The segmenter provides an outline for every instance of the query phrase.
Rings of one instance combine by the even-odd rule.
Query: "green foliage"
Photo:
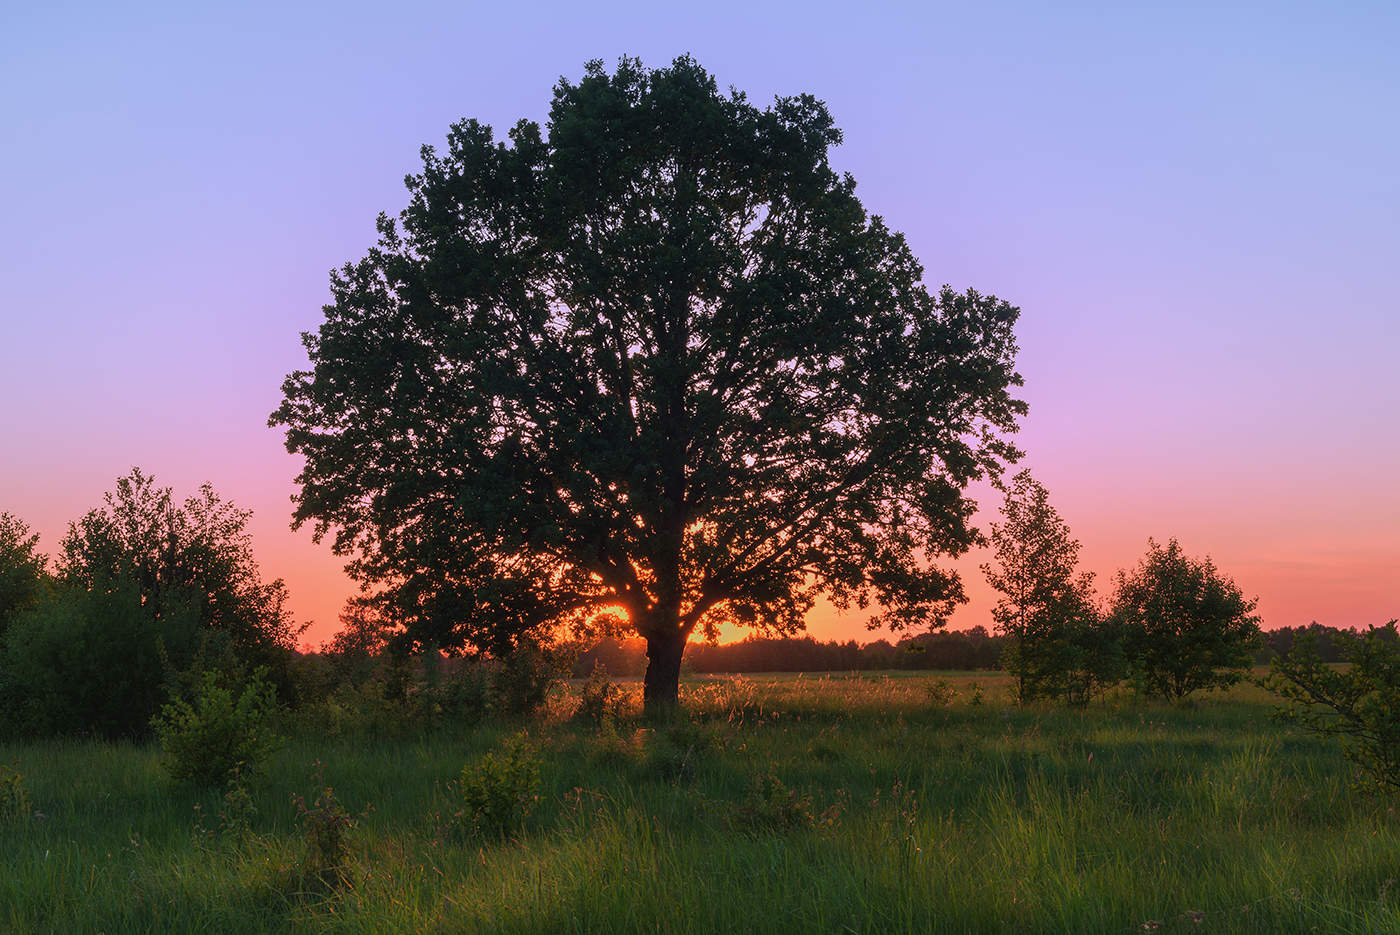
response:
[[[290,661],[296,632],[285,609],[286,592],[280,580],[264,584],[254,561],[246,527],[250,514],[220,499],[207,484],[181,504],[137,468],[105,495],[104,505],[71,524],[62,542],[52,586],[24,526],[7,514],[0,515],[0,719],[5,733],[52,734],[94,733],[103,736],[142,736],[164,700],[180,689],[181,674],[215,667],[243,670],[265,665],[276,685],[290,697]]]
[[[745,798],[735,809],[735,815],[739,825],[753,830],[772,831],[785,831],[811,827],[815,822],[811,797],[786,786],[777,775],[770,772],[757,777]]]
[[[1091,573],[1075,574],[1080,546],[1048,499],[1048,491],[1026,471],[1020,471],[1007,490],[1002,508],[1003,522],[990,524],[995,561],[981,566],[989,582],[1001,595],[991,614],[1007,640],[1002,655],[1003,667],[1015,677],[1018,700],[1023,703],[1040,698],[1056,698],[1083,705],[1096,693],[1122,679],[1120,643],[1095,606]]]
[[[280,690],[289,691],[286,670],[297,632],[285,607],[287,592],[281,579],[265,583],[253,557],[247,525],[252,514],[224,500],[206,483],[197,495],[177,504],[170,488],[156,487],[154,478],[133,467],[131,474],[117,479],[115,489],[104,495],[104,506],[91,511],[68,528],[57,563],[61,580],[91,590],[103,588],[106,582],[132,582],[138,590],[142,607],[154,623],[166,613],[192,611],[210,639],[201,641],[205,653],[220,652],[244,667],[266,666]],[[172,659],[175,669],[186,669],[190,660]]]
[[[304,847],[299,870],[300,884],[304,887],[308,885],[325,890],[334,890],[350,884],[350,849],[349,834],[356,822],[340,803],[332,787],[324,782],[319,761],[315,765],[315,784],[318,790],[317,796],[309,806],[300,795],[293,797]]]
[[[340,616],[341,629],[321,649],[321,654],[329,664],[334,683],[359,686],[371,679],[381,667],[388,655],[392,625],[381,617],[372,603],[353,599],[348,601]]]
[[[325,688],[318,700],[305,706],[306,715],[334,734],[358,733],[381,737],[399,737],[440,729],[470,727],[492,716],[520,719],[534,714],[561,682],[569,661],[552,648],[522,641],[519,649],[502,659],[473,655],[445,658],[433,649],[411,656],[392,646],[361,662],[340,659],[341,652],[326,653]]]
[[[453,824],[458,830],[482,837],[503,838],[517,833],[537,805],[540,780],[541,758],[523,733],[506,740],[499,750],[485,754],[476,763],[465,766],[456,785],[461,807],[453,816]]]
[[[645,741],[648,733],[645,729],[625,730],[614,720],[604,720],[588,749],[588,761],[592,766],[615,772],[633,768],[643,764],[646,758]]]
[[[720,736],[713,726],[682,718],[661,729],[652,731],[652,740],[644,763],[647,774],[673,784],[690,783],[696,779],[699,768],[712,759],[723,744]]]
[[[493,678],[491,670],[478,658],[453,659],[440,672],[436,666],[428,670],[437,673],[421,690],[419,708],[430,722],[441,721],[460,726],[474,725],[486,719],[493,709]],[[527,711],[533,711],[538,703],[532,695],[522,692],[527,698],[515,702]]]
[[[164,766],[169,776],[177,782],[203,786],[224,785],[232,779],[260,772],[271,754],[283,741],[272,731],[271,720],[276,710],[275,692],[259,670],[238,690],[226,683],[226,676],[213,671],[205,673],[192,699],[177,698],[163,708],[153,725],[164,756]]]
[[[27,525],[18,518],[8,513],[0,513],[0,641],[11,623],[19,614],[32,608],[38,604],[49,579],[44,556],[37,551],[38,536],[31,534]]]
[[[958,695],[952,684],[945,679],[932,679],[926,683],[925,690],[931,704],[935,707],[944,707],[952,703]]]
[[[32,811],[31,801],[21,773],[7,765],[0,765],[0,824],[28,819]]]
[[[165,699],[170,659],[193,660],[202,632],[197,611],[171,598],[154,618],[136,583],[127,579],[104,581],[96,578],[88,587],[65,581],[44,598],[37,607],[20,615],[6,633],[3,658],[5,722],[12,731],[26,735],[91,734],[106,737],[138,737],[148,735],[151,720]]]
[[[258,812],[249,787],[249,774],[240,764],[229,776],[218,816],[220,832],[225,836],[241,840],[250,836],[252,821]]]
[[[492,707],[499,713],[509,717],[519,717],[531,715],[544,703],[552,689],[560,683],[568,669],[567,661],[549,647],[533,639],[521,639],[512,647],[502,652],[496,661],[491,681],[491,693]]]
[[[1259,639],[1259,617],[1253,614],[1258,600],[1245,598],[1239,587],[1217,569],[1209,557],[1201,560],[1186,556],[1174,538],[1164,547],[1149,539],[1149,552],[1132,573],[1119,572],[1110,616],[1123,635],[1124,652],[1136,678],[1148,693],[1178,700],[1195,691],[1225,687],[1240,680],[1251,661],[1252,652]]]
[[[605,666],[599,660],[581,688],[579,705],[575,716],[579,720],[596,726],[601,724],[607,719],[616,715],[620,699],[620,689],[611,679]]]
[[[1311,731],[1343,737],[1348,742],[1347,754],[1374,786],[1400,792],[1400,640],[1393,620],[1381,627],[1371,627],[1363,634],[1334,633],[1332,637],[1341,647],[1344,665],[1330,666],[1319,658],[1316,634],[1303,634],[1289,653],[1275,659],[1265,685],[1292,704],[1279,714]]]
[[[313,369],[289,374],[270,424],[285,426],[287,450],[305,457],[294,519],[353,558],[351,571],[385,600],[416,644],[500,652],[520,635],[622,606],[633,629],[652,643],[645,696],[649,704],[673,705],[687,635],[733,624],[796,631],[819,594],[843,607],[884,608],[878,620],[895,627],[938,625],[964,597],[957,574],[929,563],[929,556],[962,554],[978,540],[967,484],[998,473],[1018,454],[1006,439],[1026,407],[1013,396],[1016,307],[974,291],[930,293],[904,237],[864,211],[850,178],[832,169],[827,153],[842,137],[826,107],[810,95],[784,98],[761,110],[686,57],[653,71],[625,58],[612,73],[592,62],[579,82],[558,82],[546,126],[521,120],[501,140],[474,119],[452,126],[445,149],[423,148],[421,172],[409,177],[410,203],[397,219],[381,216],[376,247],[335,273],[323,324],[303,337]]]

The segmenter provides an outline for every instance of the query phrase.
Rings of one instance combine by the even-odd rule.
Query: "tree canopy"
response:
[[[1104,631],[1095,602],[1092,572],[1077,572],[1080,544],[1049,500],[1047,489],[1024,470],[1017,473],[1005,493],[1002,523],[992,523],[990,538],[996,562],[982,565],[986,579],[1001,594],[991,614],[1002,634],[1008,637],[1003,662],[1015,679],[1018,699],[1024,702],[1043,696],[1064,698],[1084,704],[1095,689],[1118,680],[1118,641]]]
[[[1164,546],[1149,538],[1149,552],[1131,572],[1119,571],[1110,615],[1123,633],[1125,651],[1147,691],[1172,699],[1181,699],[1195,690],[1229,686],[1239,680],[1251,661],[1259,636],[1260,618],[1254,614],[1258,599],[1247,599],[1236,583],[1217,569],[1211,558],[1197,559],[1186,554],[1174,537]]]
[[[0,725],[20,734],[93,733],[105,736],[138,736],[149,732],[152,715],[185,681],[201,679],[203,669],[220,669],[235,677],[265,666],[285,695],[291,691],[291,662],[297,630],[285,608],[286,591],[281,580],[263,582],[246,527],[251,514],[224,500],[208,484],[180,503],[149,474],[135,468],[104,496],[104,504],[70,524],[56,561],[57,571],[0,631]],[[15,580],[13,568],[29,569],[29,580],[43,573],[45,561],[19,521],[0,513],[0,582]]]
[[[217,635],[248,666],[263,665],[281,671],[283,654],[293,649],[298,631],[285,607],[287,591],[281,578],[265,583],[253,554],[247,526],[252,514],[221,498],[208,483],[201,486],[198,494],[177,502],[170,487],[156,487],[154,477],[134,467],[129,475],[117,479],[114,491],[104,494],[104,504],[70,525],[57,560],[60,581],[89,590],[106,590],[117,584],[133,587],[147,616],[159,620],[163,615],[191,613],[205,635]]]
[[[312,523],[417,642],[501,651],[527,632],[616,610],[648,644],[647,702],[674,702],[684,641],[727,622],[792,633],[819,594],[894,627],[940,623],[964,596],[957,574],[936,564],[977,542],[967,484],[1000,472],[1018,453],[1007,439],[1026,406],[1013,396],[1016,307],[976,291],[929,290],[904,237],[864,210],[851,177],[832,170],[827,152],[842,139],[826,107],[810,95],[779,98],[762,110],[684,57],[656,71],[624,58],[611,73],[594,61],[579,82],[559,81],[545,127],[523,119],[499,142],[489,127],[468,119],[451,127],[445,152],[424,146],[421,171],[407,178],[411,201],[397,219],[379,216],[377,245],[332,275],[332,299],[319,330],[303,336],[313,369],[290,374],[271,424],[285,427],[287,450],[304,456],[293,524]]]
[[[11,621],[22,612],[32,607],[38,602],[48,575],[46,558],[37,550],[38,535],[31,532],[27,524],[9,512],[0,512],[0,640]]]

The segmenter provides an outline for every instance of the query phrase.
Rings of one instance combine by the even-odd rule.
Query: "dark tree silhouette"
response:
[[[1312,626],[1301,633],[1291,651],[1274,659],[1265,685],[1291,703],[1280,712],[1284,717],[1314,732],[1339,735],[1347,740],[1347,756],[1362,769],[1372,784],[1389,792],[1400,790],[1400,636],[1395,619],[1361,633]],[[1339,651],[1344,666],[1332,666],[1319,655],[1319,636],[1328,631],[1333,646]]]
[[[104,495],[103,505],[70,524],[56,559],[56,575],[39,601],[12,622],[0,648],[0,724],[23,733],[95,733],[105,736],[144,736],[161,704],[209,667],[239,674],[264,666],[285,696],[291,696],[291,667],[297,630],[285,608],[286,590],[280,579],[265,583],[253,555],[247,525],[251,516],[204,484],[196,495],[179,501],[150,475],[135,468]]]
[[[832,171],[827,151],[841,139],[825,106],[808,95],[781,99],[761,111],[737,92],[719,93],[712,77],[687,57],[656,71],[624,58],[613,73],[592,62],[580,83],[558,83],[546,128],[521,120],[501,143],[475,120],[453,125],[445,154],[425,146],[422,172],[407,179],[412,201],[396,221],[380,216],[378,246],[332,276],[333,298],[318,333],[303,336],[314,370],[290,374],[271,424],[285,426],[288,451],[306,456],[293,520],[325,535],[417,643],[506,651],[521,635],[618,605],[649,648],[645,696],[651,707],[673,704],[685,640],[729,622],[792,633],[819,593],[843,607],[880,607],[875,620],[895,626],[940,622],[963,596],[958,576],[933,564],[936,557],[961,554],[977,539],[966,484],[999,472],[1017,453],[1005,439],[1026,407],[1013,397],[1016,307],[975,292],[929,294],[903,237],[863,210],[851,178]]]
[[[1001,594],[991,616],[1007,639],[1004,665],[1014,678],[1018,700],[1024,703],[1040,697],[1059,697],[1081,705],[1119,678],[1120,646],[1104,625],[1095,603],[1092,572],[1077,572],[1080,545],[1048,498],[1048,490],[1024,470],[1016,474],[1005,494],[1002,522],[991,524],[990,539],[996,561],[981,566],[989,583]]]
[[[288,595],[282,578],[265,583],[254,557],[247,527],[253,513],[221,498],[208,483],[201,485],[198,495],[177,503],[170,487],[156,487],[154,477],[134,467],[130,474],[117,479],[114,491],[104,494],[104,506],[90,511],[68,528],[57,563],[61,580],[93,591],[120,580],[137,586],[142,604],[154,618],[181,604],[194,611],[204,628],[224,635],[244,664],[281,668],[280,660],[294,648],[298,630],[285,606]]]
[[[1196,559],[1186,555],[1175,538],[1164,547],[1149,538],[1149,551],[1134,571],[1119,571],[1110,615],[1123,638],[1125,654],[1150,692],[1178,701],[1195,690],[1230,686],[1241,679],[1260,637],[1260,618],[1254,614],[1258,599],[1247,599],[1233,580],[1219,571],[1210,558]]]
[[[38,536],[32,533],[26,523],[8,512],[0,512],[0,646],[9,623],[21,613],[37,604],[49,579],[46,557],[37,550]]]

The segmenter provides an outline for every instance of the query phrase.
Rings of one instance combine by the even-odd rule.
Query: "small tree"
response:
[[[237,775],[262,772],[268,757],[283,740],[274,733],[270,723],[277,709],[273,688],[261,679],[265,673],[259,669],[243,686],[230,685],[216,672],[205,672],[192,698],[176,698],[162,708],[152,724],[165,757],[164,766],[169,776],[177,782],[206,786],[223,785]]]
[[[1340,648],[1345,667],[1330,667],[1319,657],[1317,630],[1302,634],[1290,652],[1275,659],[1266,686],[1294,704],[1281,712],[1284,717],[1318,733],[1338,735],[1349,741],[1347,755],[1377,787],[1400,790],[1400,639],[1397,635],[1397,620],[1380,627],[1370,627],[1363,635],[1333,630],[1331,637]]]
[[[69,526],[58,561],[60,579],[69,584],[100,591],[112,582],[131,582],[138,589],[142,606],[153,620],[189,609],[197,615],[203,633],[248,669],[264,665],[280,688],[286,690],[287,661],[298,633],[285,606],[287,591],[281,579],[264,582],[252,551],[247,525],[252,513],[222,499],[208,483],[181,503],[174,500],[171,488],[156,487],[153,477],[136,468],[117,480],[115,490],[104,495],[105,504]]]
[[[136,584],[128,580],[100,581],[92,589],[62,582],[37,606],[19,615],[4,637],[3,694],[0,701],[0,730],[32,735],[91,734],[107,737],[141,736],[149,732],[149,722],[165,698],[168,685],[163,659],[192,660],[198,650],[199,620],[195,612],[185,605],[169,604],[158,618],[153,618]]]
[[[990,584],[1002,595],[992,613],[1000,632],[1008,638],[1003,654],[1003,665],[1015,678],[1017,696],[1023,702],[1039,697],[1059,697],[1083,704],[1097,688],[1117,680],[1117,641],[1106,638],[1094,600],[1091,572],[1076,573],[1080,545],[1048,499],[1048,490],[1023,469],[1012,480],[1003,504],[1003,522],[990,524],[995,563],[981,566]]]
[[[359,685],[368,680],[385,662],[391,647],[392,626],[377,613],[374,605],[362,599],[352,598],[347,602],[340,615],[341,629],[320,650],[329,663],[335,681],[340,684]]]
[[[144,735],[177,679],[210,667],[248,671],[266,666],[280,690],[290,690],[289,664],[296,632],[285,609],[286,591],[281,581],[263,582],[245,529],[250,514],[221,499],[208,485],[182,503],[136,468],[105,496],[105,504],[71,524],[62,544],[53,587],[44,588],[38,603],[18,615],[4,634],[0,671],[0,727],[35,733],[96,733],[108,736]],[[32,539],[16,537],[32,554]]]
[[[1177,701],[1196,690],[1230,686],[1239,680],[1250,663],[1252,650],[1259,637],[1259,617],[1254,614],[1258,599],[1246,599],[1237,584],[1218,570],[1210,558],[1196,559],[1186,555],[1173,537],[1165,547],[1149,539],[1149,551],[1133,572],[1118,572],[1111,615],[1123,633],[1125,653],[1149,692]]]
[[[35,606],[39,600],[48,577],[45,557],[37,551],[38,536],[30,533],[29,527],[21,520],[9,513],[0,513],[0,639],[13,620],[22,612]]]

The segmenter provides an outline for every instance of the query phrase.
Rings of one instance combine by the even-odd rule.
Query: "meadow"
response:
[[[1309,735],[1272,719],[1273,698],[1250,684],[1174,706],[1119,693],[1084,709],[1015,707],[999,673],[691,677],[682,685],[683,715],[668,725],[637,717],[639,686],[615,716],[596,726],[573,717],[580,685],[558,692],[536,719],[398,736],[333,731],[315,720],[283,726],[289,738],[242,802],[171,785],[152,745],[67,741],[0,745],[0,762],[21,772],[35,816],[0,822],[0,929],[7,933],[242,932],[1400,932],[1400,821],[1395,802],[1353,789],[1354,772],[1336,740]],[[464,833],[452,821],[461,799],[455,782],[464,766],[522,734],[541,764],[532,810],[520,831],[505,837]],[[309,827],[293,797],[312,807],[327,785],[353,818],[342,876],[328,883],[302,873]]]

